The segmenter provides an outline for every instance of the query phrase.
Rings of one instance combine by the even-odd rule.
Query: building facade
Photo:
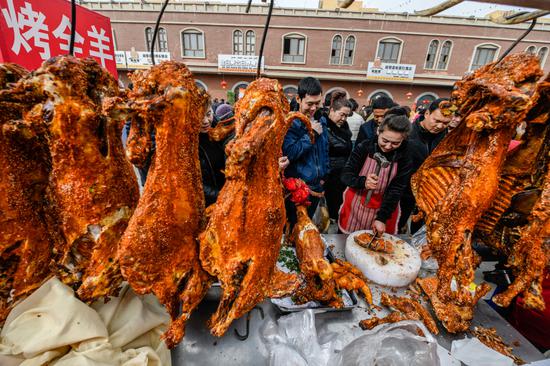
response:
[[[409,14],[362,11],[275,8],[266,41],[263,76],[278,79],[289,95],[295,94],[298,81],[305,76],[314,76],[321,80],[325,93],[340,86],[361,104],[366,104],[369,98],[379,93],[387,94],[400,104],[410,104],[449,95],[453,84],[466,73],[495,60],[525,31],[526,25],[498,25],[485,19],[442,16],[422,17]],[[168,54],[171,59],[185,62],[194,74],[198,84],[205,88],[213,97],[226,98],[229,91],[237,94],[256,77],[253,71],[228,72],[220,70],[218,63],[219,55],[258,55],[268,8],[264,5],[252,5],[249,14],[244,13],[247,6],[206,2],[171,2],[168,6],[162,20],[155,49]],[[142,1],[111,2],[99,1],[80,1],[81,5],[108,16],[111,21],[117,50],[134,52],[150,50],[154,26],[161,6],[158,1]],[[514,48],[514,52],[528,51],[539,55],[545,72],[549,73],[550,23],[541,21],[528,36]],[[128,67],[119,69],[120,80],[127,82]]]

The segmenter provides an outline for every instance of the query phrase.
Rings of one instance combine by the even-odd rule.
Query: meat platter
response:
[[[353,292],[344,289],[340,291],[344,305],[343,307],[339,308],[323,305],[316,301],[310,301],[304,304],[297,304],[293,301],[291,296],[278,299],[270,299],[280,313],[288,313],[302,311],[306,309],[312,309],[318,312],[334,312],[349,311],[356,307],[358,303],[357,295]],[[298,261],[294,247],[283,246],[281,249],[277,264],[279,269],[287,273],[296,273],[298,269],[297,265]],[[335,261],[335,256],[323,240],[325,247],[325,258],[331,263]]]

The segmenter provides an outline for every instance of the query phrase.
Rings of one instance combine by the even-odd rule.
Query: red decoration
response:
[[[308,199],[310,192],[309,186],[302,180],[298,178],[283,178],[283,184],[285,188],[291,196],[291,201],[297,205],[301,205],[308,206],[312,203]]]
[[[227,87],[227,82],[224,80],[222,80],[220,84],[223,90],[224,88],[224,91]]]
[[[70,1],[60,0],[50,0],[46,1],[34,0],[0,0],[0,7],[2,14],[0,21],[0,62],[14,62],[30,70],[38,68],[43,62],[51,57],[68,54],[69,49],[71,9]],[[118,78],[110,19],[102,14],[90,10],[77,4],[76,9],[76,34],[74,52],[75,56],[79,58],[93,57],[116,78]]]
[[[412,95],[413,95],[412,92],[408,91],[410,92],[406,93],[406,95],[407,99],[411,99]]]
[[[364,93],[365,92],[361,89],[360,88],[357,92],[358,97],[362,97]]]

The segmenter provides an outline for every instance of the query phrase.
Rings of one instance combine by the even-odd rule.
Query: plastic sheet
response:
[[[415,321],[404,321],[392,324],[385,324],[375,328],[361,336],[346,346],[330,363],[331,365],[344,366],[369,366],[373,365],[382,366],[440,366],[439,358],[437,354],[437,343],[435,339],[429,332],[422,323]],[[418,335],[417,330],[421,329],[424,336]]]
[[[437,352],[437,342],[422,323],[414,321],[406,321],[393,324],[385,324],[367,332],[362,332],[360,336],[339,350],[342,345],[336,333],[324,332],[319,338],[315,324],[315,314],[312,309],[282,317],[277,321],[269,321],[261,328],[261,337],[269,353],[269,366],[369,366],[373,365],[382,366],[440,366],[439,359]],[[425,336],[419,336],[417,332],[420,328]]]
[[[423,247],[427,245],[427,237],[426,226],[424,225],[412,236],[411,245],[417,249],[419,253],[423,253],[422,252]],[[422,259],[421,269],[425,271],[432,272],[436,272],[438,269],[438,264],[436,259],[433,256],[425,260]]]
[[[319,344],[315,322],[315,316],[313,310],[306,310],[302,312],[295,313],[279,318],[278,322],[270,321],[265,324],[261,330],[261,336],[269,352],[270,366],[310,366],[317,365],[321,366],[326,365],[333,351],[330,339],[324,344]]]

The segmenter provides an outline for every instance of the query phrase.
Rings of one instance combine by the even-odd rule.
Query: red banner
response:
[[[0,30],[2,34],[0,38],[0,62],[13,62],[32,70],[40,66],[42,62],[54,56],[68,54],[69,50],[71,27],[71,3],[65,0],[0,0]],[[111,26],[109,18],[78,5],[77,6],[77,18],[76,33],[74,45],[74,56],[81,58],[92,56],[113,75],[117,77]]]

